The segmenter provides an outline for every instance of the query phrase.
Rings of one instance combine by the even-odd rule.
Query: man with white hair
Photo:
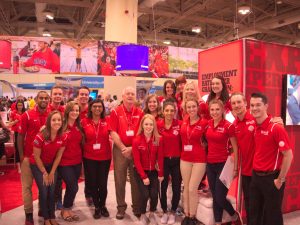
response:
[[[111,126],[112,131],[111,134],[114,143],[113,150],[114,172],[117,206],[118,210],[116,216],[117,219],[123,219],[126,211],[127,205],[125,201],[125,190],[127,174],[127,170],[129,169],[129,174],[131,186],[132,204],[133,212],[136,217],[141,217],[140,208],[138,203],[140,199],[138,190],[139,190],[137,182],[134,176],[133,164],[132,155],[132,141],[137,132],[138,127],[143,114],[142,110],[134,106],[136,100],[136,96],[135,89],[131,87],[126,87],[123,91],[122,96],[123,104],[114,109],[110,114]]]

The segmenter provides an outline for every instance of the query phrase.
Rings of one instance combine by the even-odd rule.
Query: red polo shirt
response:
[[[136,134],[140,121],[143,116],[143,113],[141,109],[134,106],[133,107],[131,111],[129,113],[124,105],[120,105],[122,106],[119,106],[111,112],[110,117],[110,123],[112,131],[115,131],[119,135],[121,140],[125,146],[131,146],[133,138]],[[133,136],[132,133],[127,131],[132,131],[134,132]]]
[[[55,107],[51,104],[49,104],[48,107],[51,112],[55,110],[57,110],[61,112],[63,116],[65,108],[65,107],[61,105],[58,106],[58,108]]]
[[[225,162],[229,156],[228,147],[230,143],[230,138],[235,136],[235,128],[231,123],[224,119],[223,118],[215,128],[213,119],[208,122],[208,126],[206,132],[206,137],[208,144],[208,149],[207,162],[210,163],[218,163]]]
[[[241,157],[241,171],[242,175],[249,176],[253,175],[252,174],[252,168],[254,152],[255,148],[254,133],[256,125],[256,123],[254,117],[247,111],[242,121],[237,116],[233,124],[235,127],[235,134],[236,136],[239,149],[239,153]]]
[[[61,159],[60,166],[68,166],[80,164],[82,161],[82,153],[83,153],[81,145],[83,136],[80,132],[80,131],[76,125],[74,123],[73,127],[68,125],[66,132],[65,130],[66,139],[66,143],[64,152]]]
[[[183,96],[182,92],[180,93],[176,93],[175,98],[177,103],[178,113],[178,119],[182,120],[183,118],[183,114],[182,103],[182,99],[183,97],[182,94]]]
[[[205,149],[203,147],[201,143],[201,139],[204,134],[207,125],[207,121],[204,119],[199,119],[195,124],[191,125],[190,124],[190,120],[188,116],[183,122],[181,126],[180,135],[181,133],[182,146],[181,159],[188,162],[199,163],[206,163],[207,160],[206,155]],[[193,147],[188,147],[188,146],[192,146]]]
[[[82,125],[86,136],[85,139],[84,149],[83,154],[84,158],[90,159],[93,160],[107,160],[111,159],[112,155],[111,154],[111,149],[109,141],[109,135],[110,131],[108,123],[106,119],[100,119],[98,123],[99,124],[95,124],[93,120],[89,118],[85,118],[87,119],[82,120]]]
[[[29,157],[32,155],[33,147],[33,142],[41,127],[46,124],[46,119],[50,111],[47,109],[45,112],[41,113],[38,109],[38,107],[35,107],[34,109],[26,111],[23,115],[22,113],[20,127],[19,125],[18,132],[23,135],[24,135],[24,157]]]
[[[65,146],[65,141],[66,137],[65,135],[59,136],[57,135],[53,141],[49,140],[45,140],[45,139],[41,133],[39,133],[35,138],[33,142],[33,146],[37,148],[41,149],[41,153],[40,157],[44,165],[48,165],[53,163],[56,157],[56,155],[59,149]],[[32,164],[36,164],[33,153],[30,157],[30,163]]]
[[[283,156],[281,152],[291,149],[287,133],[283,127],[277,124],[270,122],[272,116],[268,116],[268,117],[261,125],[257,124],[254,136],[255,140],[255,150],[253,162],[253,169],[257,171],[267,171],[280,170]]]
[[[134,162],[135,167],[138,173],[142,179],[148,178],[147,177],[147,173],[146,175],[145,170],[152,171],[152,170],[156,170],[156,164],[158,164],[158,173],[159,177],[163,177],[163,156],[162,143],[162,139],[160,139],[159,143],[155,143],[153,139],[152,137],[147,143],[146,138],[145,138],[144,134],[140,134],[133,139],[132,147],[132,151]]]
[[[181,151],[181,144],[180,129],[182,122],[178,120],[174,119],[173,120],[171,125],[169,129],[165,128],[165,122],[163,119],[157,122],[158,131],[163,138],[162,141],[162,145],[163,153],[164,157],[180,157]]]
[[[86,118],[87,118],[88,112],[88,107],[85,108],[85,109],[81,111],[79,116],[81,120],[82,120]]]
[[[18,120],[18,122],[11,127],[11,130],[15,132],[18,132],[18,127],[20,126],[21,122],[21,117],[23,113],[20,114],[17,110],[13,110],[10,115],[11,120],[13,121]]]

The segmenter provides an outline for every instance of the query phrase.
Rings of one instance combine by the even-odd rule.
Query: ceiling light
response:
[[[45,37],[51,37],[52,36],[48,30],[44,30],[42,36]]]
[[[200,33],[201,31],[201,27],[199,26],[196,26],[192,27],[192,32],[196,33]]]
[[[298,23],[298,29],[300,29],[300,23]]]
[[[277,0],[276,3],[278,4],[282,4],[284,2],[280,0]]]
[[[251,10],[250,6],[244,5],[240,6],[238,8],[238,13],[242,14],[243,15],[249,14]]]
[[[54,18],[54,13],[49,11],[45,11],[44,14],[47,19],[53,20]]]
[[[163,42],[163,43],[168,45],[171,44],[171,40],[169,39],[165,39]]]

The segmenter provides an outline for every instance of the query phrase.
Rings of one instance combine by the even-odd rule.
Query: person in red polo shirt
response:
[[[64,106],[60,104],[63,100],[63,91],[62,87],[58,86],[53,86],[51,89],[50,95],[51,101],[49,105],[48,106],[50,111],[58,110],[59,111],[63,114],[64,112]]]
[[[137,175],[136,176],[137,181],[141,195],[141,221],[143,225],[147,225],[150,221],[154,225],[158,225],[154,214],[155,213],[158,201],[158,192],[159,184],[163,179],[163,160],[162,141],[159,135],[156,124],[155,118],[151,114],[146,114],[142,119],[138,130],[137,135],[133,140],[132,147],[132,151],[134,163]],[[150,210],[149,219],[146,214],[147,203],[150,197]]]
[[[51,112],[47,118],[45,128],[38,134],[36,136],[33,142],[33,153],[30,157],[30,167],[34,178],[38,187],[39,191],[40,206],[42,211],[42,215],[44,219],[44,225],[58,225],[55,219],[55,201],[54,197],[56,177],[57,175],[56,170],[60,162],[64,149],[65,141],[65,137],[62,130],[62,114],[56,110]]]
[[[149,94],[151,95],[148,95],[145,101],[145,106],[143,110],[144,114],[151,114],[156,120],[157,121],[161,119],[162,117],[162,115],[161,106],[157,95],[153,94]]]
[[[226,198],[228,192],[228,188],[223,184],[219,178],[224,166],[227,159],[230,154],[228,150],[229,150],[229,143],[230,141],[233,150],[234,156],[234,176],[236,176],[238,172],[237,166],[238,158],[238,153],[237,142],[235,136],[235,127],[223,117],[225,112],[224,105],[222,101],[218,99],[212,99],[209,104],[209,111],[212,118],[208,123],[208,126],[205,134],[207,141],[208,145],[207,164],[207,174],[209,186],[212,194],[213,200],[213,207],[214,217],[216,225],[222,224],[223,210],[226,210],[234,222],[234,224],[240,225],[243,224],[239,213],[235,210],[231,204]]]
[[[183,91],[184,87],[187,82],[185,77],[186,76],[182,75],[178,77],[177,77],[175,81],[177,91],[176,89],[176,91],[175,98],[177,103],[178,111],[178,119],[182,120],[183,118],[183,113],[181,105],[182,105],[183,95]]]
[[[66,143],[64,153],[61,159],[60,164],[58,168],[58,173],[66,184],[66,189],[63,202],[63,208],[61,214],[63,219],[70,222],[79,220],[79,216],[75,214],[72,210],[73,203],[76,195],[78,191],[78,180],[80,176],[82,165],[82,146],[84,138],[84,133],[80,123],[79,112],[80,114],[80,108],[78,102],[72,101],[67,103],[64,115],[63,130],[66,136]]]
[[[107,186],[108,176],[112,155],[111,154],[111,148],[109,140],[110,129],[108,121],[105,117],[105,107],[103,101],[99,99],[95,99],[89,103],[88,112],[88,117],[82,120],[82,124],[86,137],[83,153],[84,168],[87,182],[89,185],[92,196],[93,202],[95,207],[95,211],[93,217],[96,219],[100,219],[101,216],[105,217],[109,217],[109,213],[106,207],[107,190]]]
[[[184,186],[184,190],[183,194],[184,198],[184,209],[185,217],[182,222],[182,225],[196,225],[198,221],[195,216],[196,214],[198,203],[198,187],[205,173],[206,163],[206,155],[205,150],[201,142],[203,136],[207,125],[207,121],[199,116],[198,112],[199,108],[198,99],[191,98],[184,101],[185,105],[183,104],[184,110],[187,114],[181,126],[180,135],[181,133],[182,147],[180,163],[180,169]]]
[[[33,151],[33,142],[36,135],[39,131],[42,126],[46,124],[46,119],[49,113],[48,106],[49,100],[49,96],[47,92],[43,91],[39,91],[35,99],[36,105],[34,109],[26,111],[21,117],[20,125],[18,128],[18,133],[19,133],[17,142],[21,163],[21,172],[22,192],[24,207],[26,218],[25,224],[30,225],[34,224],[33,219],[32,189],[33,176],[30,167],[29,159],[32,155]]]
[[[87,117],[88,111],[88,105],[90,90],[89,88],[85,86],[81,86],[78,90],[77,99],[78,104],[79,102],[80,110],[80,118],[81,120]]]
[[[162,137],[162,145],[164,160],[164,179],[161,185],[161,193],[160,200],[162,209],[164,213],[161,219],[162,224],[175,224],[175,213],[177,209],[180,200],[181,188],[181,182],[182,182],[180,170],[181,139],[180,134],[181,121],[174,119],[176,112],[176,104],[173,99],[169,99],[163,102],[163,113],[164,119],[159,120],[157,123],[159,133]],[[171,176],[172,188],[172,197],[171,204],[172,202],[171,211],[168,215],[167,206],[167,190],[169,182],[169,176]]]
[[[122,96],[123,104],[119,106],[111,112],[110,116],[111,128],[112,130],[111,135],[114,143],[113,150],[114,172],[115,185],[116,191],[117,207],[118,211],[116,215],[116,219],[123,219],[127,205],[125,201],[125,189],[127,173],[129,167],[129,174],[131,186],[132,201],[133,213],[139,218],[141,214],[139,204],[140,198],[140,194],[138,190],[138,186],[133,172],[132,147],[132,140],[136,133],[141,119],[144,113],[138,108],[134,106],[136,98],[135,89],[131,87],[126,87],[123,91]]]
[[[264,209],[264,225],[283,225],[283,219],[281,209],[285,185],[285,179],[291,164],[293,158],[293,154],[290,145],[287,133],[282,126],[271,122],[271,116],[268,116],[267,112],[268,106],[268,99],[263,93],[252,93],[250,101],[250,109],[252,114],[256,121],[256,127],[254,136],[255,144],[255,151],[253,161],[253,168],[252,181],[250,187],[250,208],[249,225],[257,225],[260,221],[260,212]]]

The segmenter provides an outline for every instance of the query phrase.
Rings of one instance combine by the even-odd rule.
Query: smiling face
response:
[[[167,83],[166,85],[166,89],[165,90],[168,97],[171,97],[173,94],[175,90],[174,91],[173,87],[171,83]]]
[[[16,106],[16,107],[18,111],[22,111],[23,109],[23,104],[20,102],[18,102]]]
[[[196,96],[196,92],[195,88],[193,84],[187,84],[187,86],[185,88],[185,95],[187,99],[190,98],[195,98]]]
[[[151,136],[153,132],[154,128],[154,121],[149,118],[146,118],[143,122],[142,126],[145,136]]]
[[[103,112],[104,109],[102,103],[98,102],[96,103],[94,103],[91,107],[92,116],[95,117],[100,117],[102,112]]]
[[[221,80],[217,78],[213,78],[212,81],[211,85],[212,91],[216,94],[220,94],[223,88],[222,82]]]
[[[178,91],[179,93],[183,92],[184,87],[186,83],[180,83],[177,85]]]
[[[211,117],[215,120],[217,120],[217,121],[222,119],[223,117],[224,109],[221,105],[217,103],[212,103],[214,104],[211,104],[209,109]]]
[[[76,120],[78,117],[80,113],[80,110],[78,105],[74,105],[72,109],[69,113],[69,118],[73,120]]]
[[[48,93],[44,92],[40,92],[36,98],[36,104],[38,105],[39,109],[43,110],[46,109],[49,103],[49,97]]]
[[[152,113],[152,112],[156,112],[158,108],[158,103],[156,97],[153,97],[149,99],[148,104],[149,111]]]
[[[89,97],[89,91],[86,89],[82,89],[84,88],[80,89],[79,88],[78,97],[78,103],[81,105],[86,105],[88,103]]]
[[[244,115],[245,112],[246,114],[246,110],[247,104],[245,100],[244,96],[243,96],[239,94],[237,95],[235,95],[231,96],[230,100],[232,108],[233,113],[238,116],[240,116]]]
[[[56,114],[53,114],[50,122],[51,130],[53,131],[57,131],[61,128],[62,124],[62,118],[60,114],[58,113],[54,113]]]
[[[185,106],[186,110],[186,111],[191,118],[195,117],[196,115],[197,117],[198,111],[198,106],[197,102],[193,100],[188,100],[190,101],[187,101]]]
[[[172,105],[168,105],[164,108],[163,113],[165,119],[170,121],[173,120],[173,119],[175,115],[175,111],[176,111],[174,106]]]
[[[51,95],[51,99],[52,103],[56,104],[60,104],[62,100],[63,96],[63,90],[60,88],[55,88],[53,89],[52,90]]]
[[[122,96],[123,103],[126,104],[133,105],[136,99],[135,90],[132,88],[127,88],[124,92]]]
[[[265,104],[262,99],[263,98],[253,98],[253,96],[250,100],[250,109],[251,113],[255,119],[259,119],[262,118],[267,115],[268,104]]]

